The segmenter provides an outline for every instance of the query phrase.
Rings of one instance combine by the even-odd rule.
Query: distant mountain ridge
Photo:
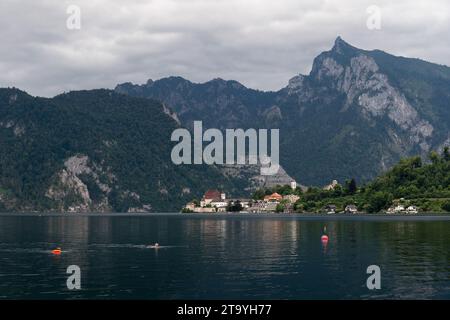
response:
[[[280,128],[281,151],[281,164],[289,175],[304,184],[322,185],[334,179],[343,180],[354,176],[359,182],[367,181],[394,165],[401,158],[417,154],[426,154],[433,149],[440,149],[450,143],[450,68],[416,59],[394,56],[379,50],[368,51],[356,48],[338,37],[330,51],[323,52],[315,58],[310,75],[299,75],[290,79],[287,86],[275,92],[266,92],[250,89],[235,81],[216,79],[200,84],[193,83],[180,77],[169,77],[139,85],[128,83],[118,85],[115,90],[120,93],[160,100],[170,109],[174,111],[183,126],[191,128],[193,120],[202,120],[205,127],[224,128]]]
[[[430,150],[440,150],[450,143],[450,68],[420,60],[393,56],[379,50],[369,51],[357,49],[338,37],[331,49],[316,56],[309,75],[298,75],[289,80],[287,86],[275,92],[267,92],[250,89],[235,81],[216,79],[198,85],[179,77],[170,77],[140,85],[128,83],[119,85],[113,90],[94,90],[70,92],[51,98],[33,97],[15,88],[0,89],[0,211],[64,211],[97,212],[177,211],[188,201],[200,198],[206,189],[220,189],[233,196],[247,196],[254,187],[288,183],[294,178],[299,185],[324,185],[335,179],[342,181],[354,177],[360,184],[373,178],[394,165],[402,158],[418,154],[426,155]],[[280,128],[280,159],[282,167],[278,176],[260,177],[258,166],[242,165],[209,166],[205,165],[174,165],[169,157],[173,144],[169,136],[177,127],[191,128],[194,120],[202,120],[204,128]]]

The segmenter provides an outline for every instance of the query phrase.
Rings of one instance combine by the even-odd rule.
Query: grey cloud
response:
[[[34,95],[51,96],[67,90],[113,87],[118,83],[128,81],[139,83],[166,76],[179,75],[196,82],[201,82],[218,77],[237,80],[250,87],[266,90],[276,90],[284,86],[291,77],[299,73],[308,73],[314,57],[322,51],[330,49],[337,35],[341,35],[346,41],[358,47],[370,49],[380,49],[394,54],[419,58],[450,66],[449,25],[450,4],[444,0],[360,1],[236,0],[77,0],[70,1],[50,0],[39,1],[27,0],[2,0],[0,4],[0,36],[2,43],[0,50],[0,86],[16,86]],[[73,3],[81,8],[82,30],[67,30],[66,25],[66,9]],[[366,28],[367,8],[371,5],[378,5],[382,11],[382,29],[371,31]]]

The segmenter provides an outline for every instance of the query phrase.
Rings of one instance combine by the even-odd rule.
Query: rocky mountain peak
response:
[[[295,76],[289,80],[287,88],[289,93],[297,92],[301,90],[303,87],[305,76],[304,76],[300,74],[296,76]]]
[[[357,48],[345,42],[342,38],[338,36],[335,41],[333,46],[330,51],[323,52],[314,59],[313,66],[310,75],[314,78],[318,80],[322,80],[327,79],[330,77],[334,79],[340,77],[343,73],[346,67],[351,66],[352,58],[366,54],[365,51]]]
[[[218,89],[223,89],[221,90],[228,88],[240,90],[244,90],[247,89],[246,87],[237,81],[233,80],[225,80],[221,78],[216,78],[214,79],[209,81],[203,84],[207,85],[212,86]]]
[[[311,97],[303,92],[311,90],[317,95],[326,92],[333,96],[333,91],[345,97],[343,104],[335,104],[341,112],[351,109],[354,114],[360,114],[370,122],[381,122],[385,118],[390,119],[397,129],[407,134],[408,138],[403,140],[404,144],[419,146],[419,150],[426,152],[430,149],[430,141],[434,128],[430,122],[420,116],[417,110],[410,102],[402,91],[394,85],[395,81],[381,68],[371,52],[356,48],[347,43],[338,36],[332,50],[321,53],[314,61],[312,71],[307,78],[308,87],[304,87],[305,79],[298,77],[291,79],[287,88],[289,93],[305,97]]]
[[[335,39],[334,45],[331,50],[331,52],[339,54],[345,54],[352,53],[355,51],[359,50],[359,49],[351,45],[345,41],[339,36]]]
[[[420,153],[424,154],[438,146],[447,144],[450,113],[448,105],[450,78],[450,68],[408,58],[393,56],[379,50],[367,50],[356,48],[338,36],[330,49],[319,54],[314,60],[311,72],[307,75],[295,75],[284,88],[276,92],[266,92],[248,89],[237,82],[218,78],[204,83],[190,83],[175,77],[158,80],[150,87],[145,88],[141,94],[138,88],[129,89],[128,94],[147,97],[160,100],[177,113],[182,125],[189,127],[193,120],[204,120],[204,126],[217,128],[280,127],[282,131],[281,161],[287,172],[294,175],[297,180],[309,183],[324,183],[334,178],[343,179],[354,176],[361,180],[367,180],[386,169],[402,157]],[[338,170],[333,170],[336,157],[341,160]]]

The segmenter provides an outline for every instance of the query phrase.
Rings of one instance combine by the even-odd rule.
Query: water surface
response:
[[[305,218],[301,217],[195,216],[186,215],[104,216],[53,215],[41,216],[3,215],[0,219],[0,299],[22,298],[29,299],[82,299],[86,298],[107,299],[300,299],[450,299],[450,220],[439,218],[405,218],[355,217],[343,219],[328,217]],[[81,269],[81,290],[69,291],[66,286],[66,270],[69,265],[78,265]],[[366,268],[374,264],[380,266],[382,290],[368,290],[366,286]],[[320,239],[325,226],[330,241],[325,246]],[[59,245],[64,252],[59,256],[53,256],[50,251]],[[147,247],[156,242],[161,245],[158,249]]]

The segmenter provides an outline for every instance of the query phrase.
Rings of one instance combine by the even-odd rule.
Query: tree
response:
[[[354,178],[352,178],[349,182],[347,179],[346,184],[346,189],[347,193],[351,195],[355,194],[357,190],[357,186],[356,182]]]
[[[243,207],[240,201],[238,200],[234,202],[230,201],[228,202],[227,209],[228,212],[238,212],[242,210],[243,208]]]
[[[379,191],[369,196],[368,203],[368,212],[373,213],[379,212],[380,211],[390,205],[392,201],[392,196],[389,194],[385,192]]]
[[[412,157],[410,161],[411,167],[412,168],[418,168],[422,167],[422,160],[420,156],[414,156],[416,157]]]
[[[338,185],[334,187],[331,191],[333,197],[338,197],[342,196],[344,191],[341,185],[338,184]]]
[[[285,205],[281,203],[277,204],[276,208],[276,212],[281,213],[279,212],[284,212],[285,208]]]
[[[430,151],[432,152],[430,153],[429,158],[433,164],[435,164],[439,163],[440,157],[438,153],[434,151]]]
[[[450,212],[450,201],[445,201],[447,202],[443,203],[442,208],[444,210],[447,212]]]
[[[444,147],[443,151],[443,155],[442,155],[445,161],[450,161],[450,151],[448,146],[447,146],[445,147]]]
[[[266,194],[265,190],[263,189],[257,189],[253,194],[252,198],[255,200],[259,200],[263,199]]]
[[[303,212],[304,210],[304,206],[302,202],[300,201],[302,200],[298,200],[294,205],[294,210],[297,212]]]

